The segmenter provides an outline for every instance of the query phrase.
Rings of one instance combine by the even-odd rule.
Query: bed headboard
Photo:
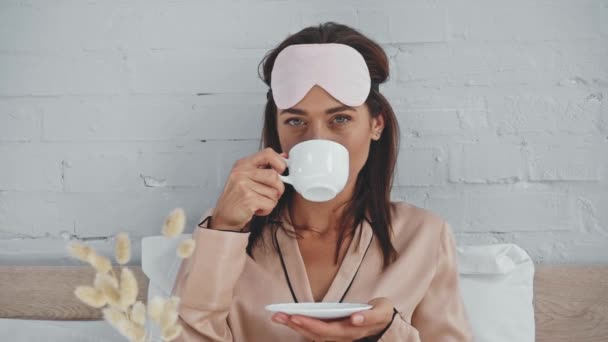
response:
[[[74,294],[75,288],[80,285],[92,286],[95,276],[95,270],[89,266],[0,266],[0,318],[9,318],[57,320],[102,320],[101,310],[92,308],[81,302]],[[139,266],[128,266],[133,272],[136,277],[139,286],[138,299],[145,303],[147,298],[148,280]],[[115,274],[120,274],[120,268],[114,268]]]
[[[536,266],[534,285],[534,299],[537,341],[567,342],[596,342],[608,340],[608,266]]]
[[[544,266],[538,265],[536,269],[534,299],[537,341],[557,342],[576,341],[595,342],[606,341],[608,334],[608,266]],[[0,317],[5,318],[59,320],[101,320],[100,310],[93,309],[82,303],[72,294],[76,286],[93,284],[94,270],[90,267],[50,266],[0,266]],[[145,301],[147,297],[147,289],[148,281],[140,267],[130,266],[137,278],[139,286],[139,300]]]

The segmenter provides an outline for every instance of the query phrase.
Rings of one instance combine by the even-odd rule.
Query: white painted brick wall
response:
[[[268,1],[215,2],[190,0],[154,1],[0,0],[0,263],[71,263],[70,259],[55,255],[70,237],[82,238],[111,253],[112,235],[127,230],[134,239],[158,233],[165,215],[176,206],[186,208],[190,232],[204,209],[215,204],[233,161],[258,149],[266,89],[257,76],[257,65],[267,51],[289,34],[322,21],[336,21],[352,25],[379,42],[390,56],[391,78],[381,89],[394,107],[402,128],[402,146],[392,195],[433,210],[451,222],[460,243],[514,242],[527,249],[538,263],[608,263],[608,43],[608,0],[460,1]]]
[[[513,182],[523,179],[523,159],[520,145],[505,143],[487,142],[483,142],[456,144],[450,148],[450,171],[449,180],[454,183],[490,183]]]

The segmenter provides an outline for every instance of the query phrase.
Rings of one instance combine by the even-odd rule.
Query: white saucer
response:
[[[291,315],[296,314],[315,318],[326,319],[340,318],[347,317],[356,312],[372,309],[370,304],[348,303],[324,302],[314,303],[308,302],[306,303],[285,303],[268,305],[264,308],[272,312],[281,312]]]

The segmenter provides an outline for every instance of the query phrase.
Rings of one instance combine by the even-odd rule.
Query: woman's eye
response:
[[[347,122],[351,120],[350,119],[348,116],[340,115],[335,117],[337,123],[342,124]]]
[[[284,122],[287,124],[293,126],[300,126],[303,121],[301,119],[297,119],[293,118],[295,119],[289,119]]]
[[[304,120],[296,118],[290,118],[292,119],[288,119],[284,122],[288,125],[293,126],[300,126],[304,124]],[[343,115],[339,115],[335,117],[334,118],[334,122],[338,124],[344,124],[352,120],[351,119],[351,118],[347,116]]]

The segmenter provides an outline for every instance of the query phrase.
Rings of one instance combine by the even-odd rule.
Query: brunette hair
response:
[[[389,74],[389,63],[386,53],[377,43],[351,27],[333,22],[328,22],[315,26],[311,26],[289,36],[275,48],[268,52],[260,63],[263,73],[260,77],[270,88],[271,80],[271,72],[277,55],[288,46],[296,44],[329,43],[338,43],[350,46],[362,55],[369,69],[372,84],[372,88],[365,102],[372,117],[384,116],[383,132],[379,140],[371,142],[368,159],[358,175],[352,198],[346,203],[339,221],[339,237],[334,261],[337,265],[340,250],[345,238],[353,233],[364,219],[368,220],[382,249],[385,268],[395,260],[397,253],[391,241],[391,212],[390,195],[393,179],[393,175],[398,153],[400,132],[393,109],[387,100],[379,91],[377,85],[387,81]],[[271,213],[266,216],[254,216],[247,225],[251,233],[246,252],[251,256],[253,247],[263,235],[263,230],[270,222],[274,230],[281,226],[278,217],[283,209],[288,210],[295,190],[291,185],[285,183],[285,191]],[[282,152],[277,130],[277,108],[269,90],[264,113],[264,122],[260,148],[272,147],[278,153]],[[365,217],[367,211],[370,217]]]

